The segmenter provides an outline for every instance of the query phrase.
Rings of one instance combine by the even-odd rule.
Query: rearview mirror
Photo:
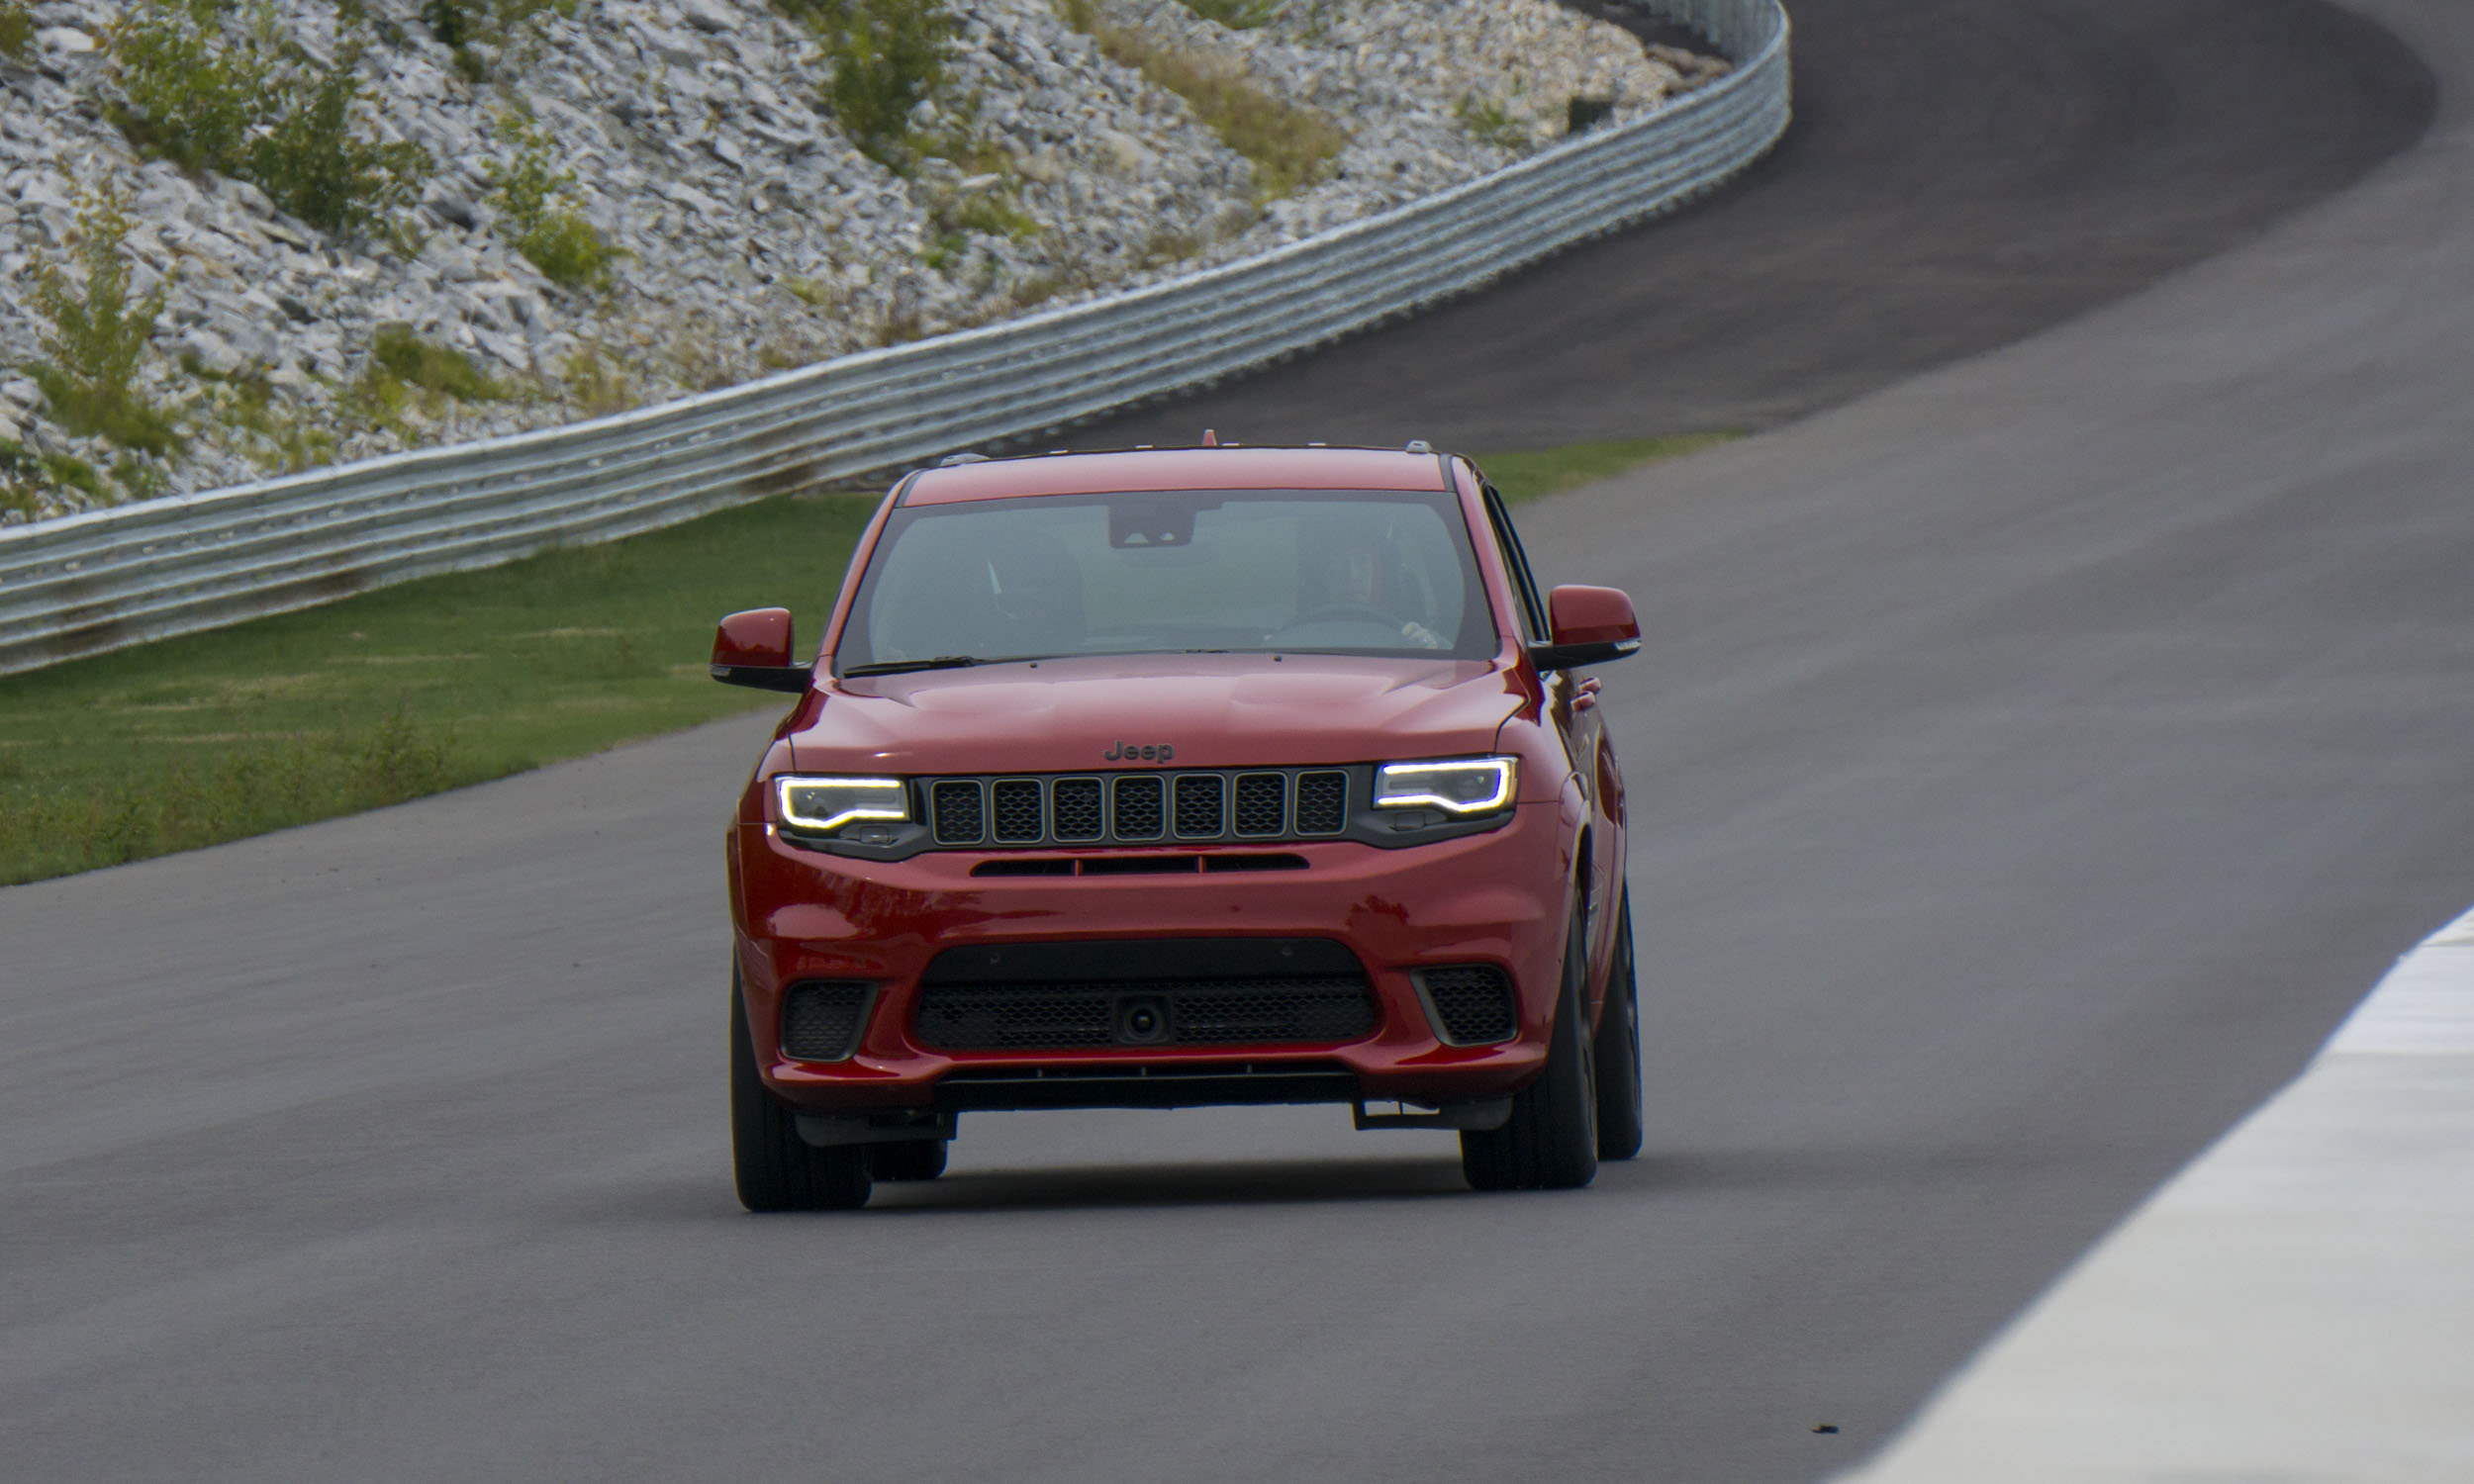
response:
[[[718,623],[712,652],[711,673],[715,680],[727,684],[792,693],[804,693],[812,681],[812,666],[793,664],[793,616],[787,608],[773,607],[730,614]]]
[[[1529,647],[1532,660],[1541,670],[1562,670],[1601,664],[1634,655],[1641,645],[1638,621],[1628,596],[1618,589],[1570,585],[1554,588],[1548,596],[1551,641]]]

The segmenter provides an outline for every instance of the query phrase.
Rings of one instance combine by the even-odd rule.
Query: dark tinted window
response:
[[[1497,646],[1459,505],[1445,493],[1261,491],[1145,493],[1094,497],[1036,497],[897,509],[872,558],[836,658],[837,668],[960,655],[986,660],[1092,654],[1202,651],[1313,652],[1489,657]]]

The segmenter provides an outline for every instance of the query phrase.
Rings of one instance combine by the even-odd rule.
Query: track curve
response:
[[[0,895],[0,1470],[42,1479],[550,1478],[1810,1479],[1852,1460],[2122,1210],[2294,1067],[2390,957],[2473,896],[2473,522],[2462,493],[2474,272],[2474,23],[2440,0],[2375,0],[2444,82],[2431,135],[2351,190],[2269,231],[2252,215],[2211,243],[2256,238],[2085,318],[1718,452],[1531,509],[1531,547],[1555,579],[1622,581],[1642,600],[1651,652],[1606,680],[1642,810],[1636,897],[1651,1023],[1651,1150],[1586,1192],[1482,1199],[1461,1191],[1448,1138],[1353,1135],[1325,1110],[971,1119],[950,1175],[847,1220],[748,1219],[729,1200],[721,1110],[720,821],[765,723],[735,722],[373,815]],[[2036,25],[2084,40],[2157,7],[2023,5],[2022,56],[2048,57]],[[1829,28],[1799,35],[1807,91],[1828,102]],[[2324,67],[2326,27],[2286,36]]]
[[[1458,448],[1543,447],[1579,440],[1776,425],[1935,365],[2006,344],[2256,236],[2271,222],[2345,185],[2420,136],[2432,115],[2434,80],[2415,54],[2374,24],[2314,0],[1795,0],[1795,121],[1776,151],[1715,198],[1672,220],[1584,246],[1481,294],[1216,390],[1079,429],[1062,440],[1080,448],[1189,442],[1207,424],[1229,439],[1399,442],[1413,435]]]

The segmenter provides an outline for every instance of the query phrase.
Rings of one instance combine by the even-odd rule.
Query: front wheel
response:
[[[743,1206],[752,1213],[858,1208],[866,1204],[873,1190],[865,1146],[816,1149],[800,1138],[792,1111],[763,1084],[757,1068],[741,986],[734,967],[731,986],[730,1110],[736,1191]]]
[[[1515,1095],[1511,1117],[1498,1129],[1461,1133],[1464,1174],[1473,1189],[1487,1190],[1583,1187],[1594,1178],[1598,1161],[1597,1095],[1594,1084],[1592,1042],[1586,1016],[1586,951],[1582,927],[1577,919],[1570,930],[1546,1067],[1536,1081]]]
[[[1640,1052],[1637,987],[1627,890],[1619,894],[1618,929],[1595,1039],[1594,1065],[1597,1096],[1597,1148],[1600,1160],[1627,1160],[1638,1155],[1644,1139],[1643,1081]]]

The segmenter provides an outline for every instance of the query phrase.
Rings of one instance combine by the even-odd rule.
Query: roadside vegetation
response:
[[[20,62],[29,56],[36,27],[32,14],[20,0],[0,0],[0,53]]]
[[[1508,503],[1516,504],[1553,495],[1659,461],[1685,456],[1742,436],[1735,431],[1711,431],[1638,439],[1584,442],[1544,449],[1499,451],[1473,455]]]
[[[66,875],[299,825],[489,780],[752,709],[784,706],[786,699],[714,685],[706,671],[713,624],[724,612],[777,603],[795,608],[803,643],[812,644],[875,497],[837,494],[778,498],[611,544],[560,550],[491,570],[425,579],[307,610],[0,679],[0,884]],[[1726,435],[1695,435],[1476,455],[1508,500],[1526,501],[1718,442]],[[407,375],[427,376],[418,342],[398,354]],[[18,457],[0,448],[0,489]]]
[[[33,301],[49,329],[38,337],[43,357],[28,369],[56,418],[78,436],[104,436],[124,446],[157,454],[171,451],[180,442],[167,417],[145,401],[134,385],[168,292],[169,278],[158,278],[147,293],[134,294],[125,244],[130,225],[119,193],[106,186],[87,198],[79,212],[74,276],[48,257],[35,265]]]
[[[1251,161],[1258,202],[1287,196],[1324,178],[1347,137],[1321,113],[1291,104],[1260,89],[1237,66],[1175,46],[1138,30],[1115,25],[1101,16],[1093,0],[1058,0],[1058,11],[1068,24],[1092,37],[1109,59],[1139,72],[1152,84],[1179,95],[1230,149]],[[1188,7],[1216,21],[1220,11],[1259,26],[1270,10],[1202,0]]]
[[[819,98],[857,147],[892,170],[908,175],[921,155],[940,152],[936,137],[913,126],[913,115],[922,102],[941,106],[951,102],[947,52],[959,30],[956,18],[944,0],[775,0],[782,13],[806,25],[824,43],[829,63]]]
[[[424,579],[327,605],[0,680],[0,884],[70,874],[345,814],[494,778],[780,701],[714,685],[705,672],[713,625],[721,612],[779,603],[796,607],[810,643],[874,500],[848,495],[776,499],[614,544],[560,550],[495,569]]]
[[[511,163],[486,166],[494,202],[514,229],[511,243],[548,279],[565,287],[606,292],[612,287],[612,268],[621,253],[575,208],[573,197],[578,178],[572,169],[555,169],[550,162],[550,141],[520,114],[511,113],[502,120],[499,133],[515,152]]]
[[[138,0],[111,37],[111,66],[129,103],[111,109],[112,120],[143,154],[251,182],[292,216],[331,232],[357,232],[376,226],[415,200],[435,166],[426,150],[410,142],[380,142],[365,137],[373,106],[356,69],[362,47],[355,8],[338,8],[338,44],[323,63],[286,33],[268,7],[238,12],[227,0]]]

